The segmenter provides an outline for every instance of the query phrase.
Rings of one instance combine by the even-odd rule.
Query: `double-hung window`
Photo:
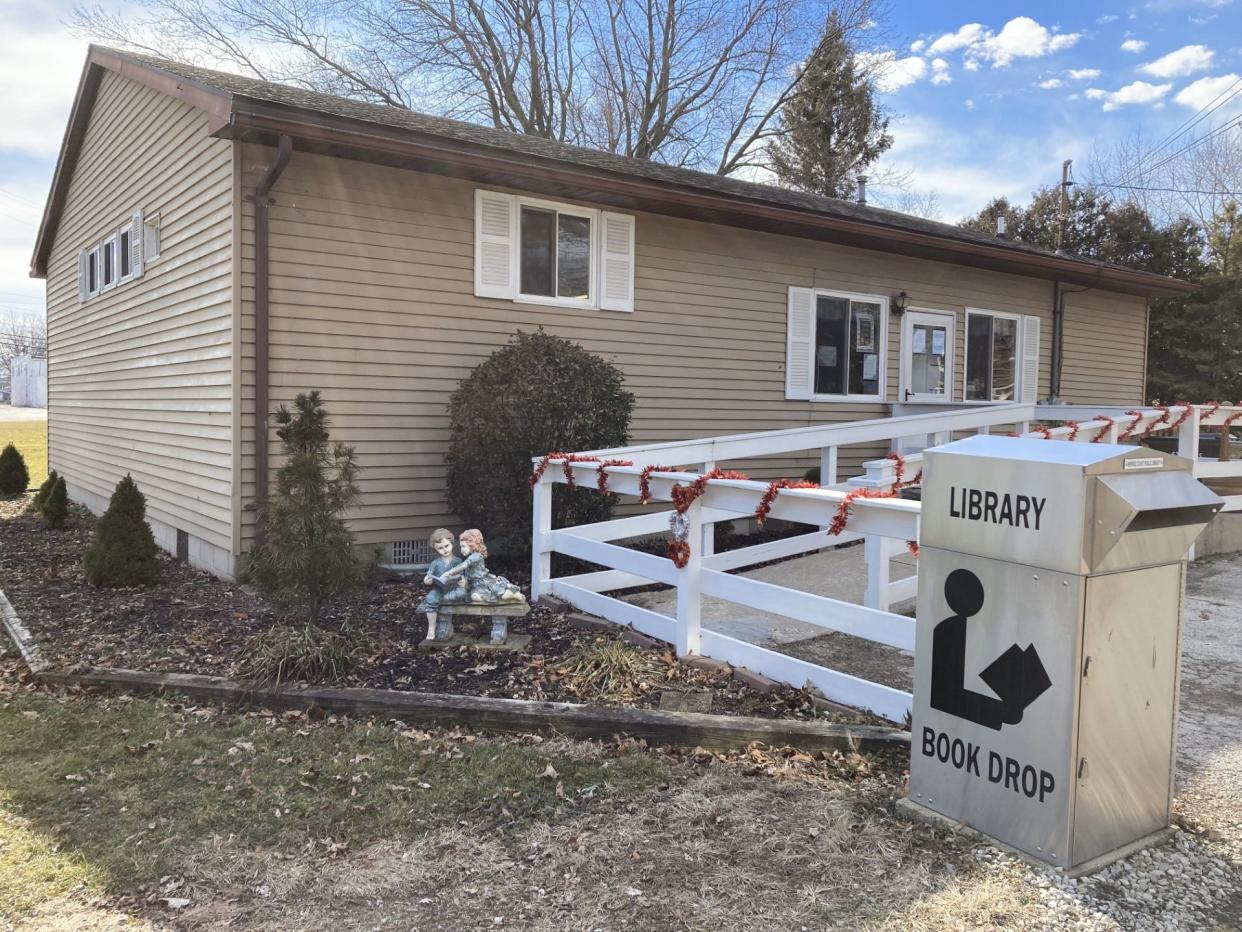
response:
[[[829,401],[846,400],[881,401],[885,398],[885,359],[887,351],[887,297],[815,289],[789,288],[787,329],[786,392],[787,398]]]
[[[1040,319],[1036,317],[968,309],[966,317],[966,354],[964,400],[968,402],[1035,402],[1037,394],[1040,340]]]
[[[611,310],[633,310],[634,218],[628,215],[479,189],[476,193],[475,232],[475,295],[500,298],[526,303]]]

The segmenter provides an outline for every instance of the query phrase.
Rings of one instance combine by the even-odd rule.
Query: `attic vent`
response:
[[[393,542],[392,546],[391,565],[396,566],[427,566],[433,557],[429,542],[425,540],[406,540]]]

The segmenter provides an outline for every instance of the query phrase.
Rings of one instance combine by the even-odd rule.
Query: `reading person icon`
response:
[[[985,601],[983,585],[975,574],[965,569],[956,569],[945,579],[944,596],[950,610],[955,614],[938,623],[933,632],[930,704],[932,708],[998,731],[1006,724],[1017,724],[1022,720],[1025,709],[1052,684],[1032,644],[1023,650],[1014,643],[981,673],[980,677],[999,699],[965,688],[966,671],[965,666],[968,620],[982,611]]]

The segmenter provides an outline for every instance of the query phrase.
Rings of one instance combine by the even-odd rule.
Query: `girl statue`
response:
[[[431,587],[422,603],[418,607],[418,611],[425,612],[428,624],[427,640],[436,638],[436,623],[439,606],[446,604],[462,604],[468,600],[466,580],[452,571],[462,569],[464,560],[456,554],[453,534],[448,529],[438,528],[431,535],[429,541],[437,556],[430,563],[423,583]]]
[[[524,597],[519,589],[505,578],[487,572],[484,560],[488,553],[481,532],[475,528],[461,532],[460,541],[460,552],[463,559],[455,566],[444,573],[442,578],[464,575],[469,601],[476,604],[512,603],[524,601]]]

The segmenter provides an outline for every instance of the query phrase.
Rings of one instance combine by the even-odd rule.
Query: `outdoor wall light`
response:
[[[903,315],[907,309],[908,295],[904,290],[895,295],[891,300],[892,310],[895,315],[899,317]]]

